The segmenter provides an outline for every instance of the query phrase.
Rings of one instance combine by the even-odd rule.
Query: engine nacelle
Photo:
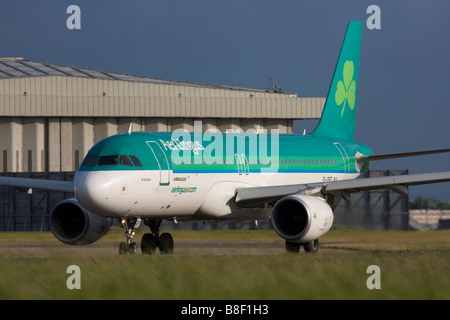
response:
[[[71,245],[86,245],[95,242],[107,233],[112,225],[112,219],[93,214],[82,207],[74,197],[60,202],[55,206],[50,214],[50,226],[53,233],[57,239],[64,243]]]
[[[329,231],[332,225],[334,216],[331,208],[326,201],[321,198],[303,195],[289,195],[278,201],[274,207],[272,213],[272,222],[275,229],[278,234],[287,241],[301,243],[312,241],[317,239],[324,234]]]

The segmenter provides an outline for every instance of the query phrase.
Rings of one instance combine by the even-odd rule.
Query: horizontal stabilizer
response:
[[[413,152],[397,153],[390,154],[370,155],[366,156],[361,154],[357,154],[355,157],[358,162],[365,162],[381,160],[394,159],[408,157],[426,155],[442,153],[446,153],[450,152],[450,149],[438,149],[434,150],[418,151]]]
[[[450,181],[450,172],[437,172],[433,173],[429,173],[408,175],[391,176],[381,177],[365,178],[348,180],[336,181],[330,183],[325,187],[324,192],[338,191],[357,192],[368,190],[384,189],[393,186],[407,186],[420,185],[424,184],[446,182]]]

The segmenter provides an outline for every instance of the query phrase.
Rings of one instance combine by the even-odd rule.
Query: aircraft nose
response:
[[[75,175],[74,181],[75,187],[75,195],[79,203],[86,209],[93,213],[100,215],[111,215],[114,211],[111,201],[112,194],[111,192],[114,181],[108,178],[103,172],[85,171],[78,171]]]

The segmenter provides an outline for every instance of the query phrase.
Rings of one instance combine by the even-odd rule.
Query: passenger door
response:
[[[147,143],[149,147],[153,153],[158,164],[160,172],[160,185],[169,185],[170,183],[170,167],[168,159],[165,153],[160,145],[155,141],[147,141]]]

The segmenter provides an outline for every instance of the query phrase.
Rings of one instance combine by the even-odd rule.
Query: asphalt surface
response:
[[[119,254],[119,242],[114,242],[110,241],[104,242],[100,241],[86,246],[72,246],[53,242],[49,243],[23,242],[0,242],[0,256],[4,257],[8,256],[15,257],[41,257],[64,256],[80,255],[85,256],[111,256]],[[210,242],[206,240],[183,240],[175,241],[174,255],[280,255],[285,253],[284,243],[280,242],[237,241],[228,241]],[[138,246],[138,254],[141,254],[140,246],[140,242],[137,242]],[[158,250],[156,254],[160,254]]]

